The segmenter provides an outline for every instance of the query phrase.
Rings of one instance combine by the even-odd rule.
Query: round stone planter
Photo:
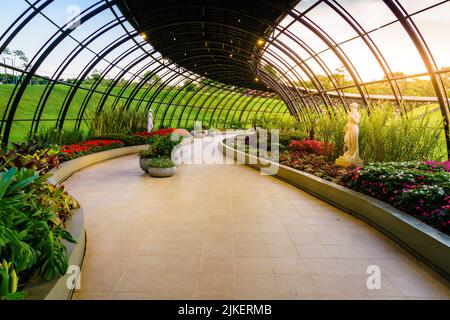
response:
[[[147,173],[148,171],[149,165],[149,161],[150,163],[151,158],[146,158],[140,157],[139,160],[139,165],[142,170]]]
[[[177,168],[178,167],[164,168],[155,168],[149,167],[148,170],[148,174],[153,177],[163,178],[164,177],[170,177],[176,174]]]

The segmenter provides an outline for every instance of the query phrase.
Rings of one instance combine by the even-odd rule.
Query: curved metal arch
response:
[[[447,155],[450,156],[450,130],[449,126],[450,120],[450,116],[449,103],[445,92],[442,85],[442,80],[439,74],[436,73],[437,67],[433,56],[420,32],[414,22],[403,7],[398,0],[383,0],[384,2],[396,17],[408,34],[418,51],[427,70],[438,99],[443,118],[446,140]]]
[[[43,62],[50,54],[56,46],[62,42],[74,29],[69,28],[70,24],[66,24],[66,29],[60,34],[59,30],[54,35],[55,40],[50,43],[50,40],[45,43],[49,45],[41,55],[37,58],[38,54],[29,62],[32,63],[36,58],[36,61],[30,69],[30,73],[26,74],[25,78],[21,77],[21,85],[17,84],[14,91],[18,90],[16,94],[11,96],[7,106],[5,109],[5,114],[8,112],[6,123],[3,132],[3,144],[7,145],[15,113],[26,88],[30,82],[33,76]],[[80,22],[82,23],[89,20],[94,17],[99,13],[107,9],[112,4],[106,3],[80,17]],[[3,129],[3,121],[0,125],[0,130]],[[5,120],[5,115],[2,120]]]
[[[248,106],[252,105],[256,103],[262,99],[264,99],[264,97],[258,96],[254,96],[249,99],[243,106],[242,104],[235,108],[231,108],[229,114],[228,112],[227,118],[230,117],[231,121],[232,122],[236,121],[239,122],[240,122],[239,117],[235,120],[236,118],[236,114],[240,111],[244,110],[248,108]],[[231,115],[231,110],[233,110],[233,115]],[[241,107],[241,109],[238,108]]]
[[[201,121],[203,122],[206,115],[211,106],[210,104],[208,107],[204,108],[199,108],[197,113],[195,117],[195,121],[198,121],[200,114],[201,110],[203,112],[202,119]],[[203,104],[207,104],[209,100],[213,97],[216,92],[220,90],[221,89],[216,89],[218,90],[212,91],[214,92],[210,94],[204,102],[203,100]]]
[[[165,89],[158,87],[156,91],[146,89],[142,95],[140,83],[144,84],[145,80],[140,78],[139,89],[128,95],[126,90],[122,90],[118,96],[112,94],[121,78],[117,78],[103,91],[97,91],[99,81],[90,88],[85,88],[81,85],[73,86],[56,79],[49,79],[46,88],[40,97],[31,124],[31,130],[37,130],[46,108],[48,97],[57,83],[66,84],[70,93],[65,97],[69,99],[71,94],[75,94],[81,90],[87,90],[88,94],[82,104],[83,109],[90,101],[95,92],[103,95],[98,105],[103,105],[110,96],[116,97],[115,107],[123,100],[128,107],[139,108],[145,103],[148,108],[153,101],[159,100],[158,109],[164,110],[163,120],[170,119],[171,123],[180,103],[184,101],[185,94],[178,92],[172,98],[168,104],[175,103],[176,106],[169,111],[169,107],[164,108],[165,98],[160,98]],[[435,90],[444,120],[448,152],[450,140],[449,119],[450,115],[447,94],[444,89],[442,78],[439,73],[431,51],[411,16],[416,13],[408,14],[398,0],[383,0],[396,17],[405,30],[415,45],[423,60]],[[292,83],[297,78],[296,72],[292,73],[285,64],[293,63],[308,68],[308,59],[316,59],[321,62],[320,52],[307,52],[310,56],[303,60],[289,58],[289,61],[278,58],[275,51],[270,60],[283,72],[275,80],[270,76],[261,75],[262,81],[270,83],[270,87],[276,91],[283,100],[287,102],[287,110],[292,114],[302,115],[302,109],[296,103],[304,101],[305,106],[313,108],[316,100],[311,100],[312,95],[320,95],[329,100],[328,92],[332,90],[326,90],[319,85],[316,93],[312,92],[299,94],[301,100],[297,102],[297,88],[277,83],[280,79],[291,78]],[[58,30],[42,47],[35,55],[31,61],[30,67],[25,70],[19,70],[22,74],[19,81],[13,89],[9,98],[8,104],[5,109],[0,127],[4,134],[3,141],[7,143],[17,109],[31,78],[35,76],[40,77],[36,72],[38,68],[34,62],[40,64],[47,53],[52,50],[64,34],[80,43],[87,41],[88,37],[81,42],[73,38],[66,25],[61,28],[52,22]],[[336,0],[319,0],[312,6],[308,10],[321,3],[325,3],[344,19],[359,35],[354,39],[362,39],[377,60],[386,76],[386,80],[398,102],[402,100],[402,92],[398,89],[397,76],[390,76],[390,67],[369,35],[373,30],[366,31],[358,23]],[[21,29],[40,14],[47,18],[42,12],[43,8],[51,4],[53,0],[41,1],[36,1],[32,4],[28,1],[30,6],[16,18],[0,37],[1,49],[6,48],[7,44],[19,34]],[[338,50],[342,58],[348,60],[350,66],[359,80],[358,70],[353,66],[351,61],[340,47],[341,43],[335,42],[332,37],[324,32],[314,21],[310,20],[305,12],[301,13],[294,9],[285,11],[286,14],[300,15],[293,20],[309,23],[318,34],[323,36],[328,41],[326,50]],[[239,97],[227,110],[225,118],[227,122],[233,112],[233,120],[236,115],[242,120],[246,112],[259,105],[247,101],[243,102]],[[225,101],[225,96],[217,103],[218,98],[227,88],[226,84],[220,89],[213,89],[219,94],[210,96],[207,101],[212,100],[203,114],[203,119],[209,118],[209,122],[213,120],[221,104]],[[125,28],[123,17],[118,17],[115,13],[113,1],[105,0],[97,2],[83,12],[81,20],[95,14],[96,10],[106,5],[113,13],[128,35],[132,34]],[[340,95],[346,87],[357,87],[363,99],[367,94],[368,83],[354,81],[355,86],[338,87],[336,91],[345,102],[344,97]],[[180,76],[180,82],[190,78],[188,70],[181,71],[169,70],[167,74],[167,79],[174,79]],[[269,21],[274,31],[280,31],[280,34],[290,34],[289,27],[280,28]],[[135,61],[128,64],[121,73],[130,71],[141,63]],[[70,103],[60,110],[63,114],[62,121],[58,123],[62,128],[65,118],[65,114],[69,109]],[[127,87],[133,85],[139,76],[134,74],[127,83]],[[271,104],[269,99],[261,105],[267,103],[268,107],[264,109],[260,105],[257,112],[264,112]],[[424,11],[432,7],[436,7],[448,1],[443,1],[421,9]],[[101,75],[102,81],[113,67],[111,65]],[[63,63],[55,70],[53,78],[64,68]],[[286,47],[287,43],[273,40],[279,47]],[[237,83],[240,78],[230,75],[229,80]],[[310,80],[316,76],[314,72],[305,73]],[[318,64],[323,69],[329,69],[324,60],[322,64]],[[84,115],[84,110],[77,116],[80,122]],[[231,91],[227,100],[231,100],[235,94]],[[239,73],[239,67],[235,66],[232,72]],[[198,100],[204,98],[196,94],[192,95]],[[158,63],[159,59],[151,58],[153,63]],[[135,37],[129,36],[129,40],[136,42]],[[190,110],[189,115],[196,108],[195,104]],[[332,76],[331,72],[325,71],[326,76]],[[260,57],[259,63],[268,58]],[[199,118],[200,111],[196,111],[196,118]],[[300,45],[301,39],[297,38],[296,43]],[[144,54],[148,51],[140,46]],[[185,115],[185,109],[182,109],[181,115]],[[275,113],[278,111],[272,108],[271,113]],[[224,113],[222,109],[218,118]],[[85,76],[82,72],[78,77]],[[161,66],[161,72],[166,66]],[[170,84],[169,80],[163,86]],[[210,116],[208,110],[213,110]],[[111,63],[116,66],[115,60]],[[134,101],[139,101],[136,106]],[[270,54],[270,48],[266,51]],[[170,87],[170,91],[176,89]],[[237,96],[239,90],[235,90]],[[147,99],[148,94],[152,96]],[[279,6],[275,2],[274,6]],[[247,122],[250,114],[246,118]]]
[[[381,52],[378,47],[372,39],[366,32],[359,22],[340,4],[333,0],[333,2],[325,0],[325,3],[339,14],[353,29],[364,42],[371,52],[377,61],[384,74],[386,79],[389,84],[397,102],[398,106],[402,106],[402,94],[397,81],[391,77],[393,73],[389,65]]]
[[[214,97],[217,92],[224,91],[224,87],[225,88],[228,86],[224,84],[223,83],[221,87],[214,88],[216,89],[211,93],[209,93],[209,98],[205,101],[208,101],[210,97]],[[182,89],[181,87],[180,92],[181,90],[185,91],[184,89],[190,84],[191,84],[196,80],[192,80],[192,81],[186,83],[186,84]],[[169,119],[170,119],[170,122],[172,122],[173,115],[175,114],[176,108],[171,108],[173,109],[172,114]],[[170,104],[166,110],[167,111],[170,106]],[[186,92],[185,92],[184,96],[188,93]],[[207,92],[203,93],[206,94],[206,93]]]
[[[250,104],[243,106],[245,107],[241,109],[237,120],[239,123],[243,123],[242,118],[244,113],[247,112],[247,120],[248,118],[250,113],[253,108],[258,104],[263,105],[270,102],[270,98],[266,98],[261,101],[256,100],[256,99]],[[236,110],[237,113],[240,110]],[[247,123],[247,121],[243,122],[246,123]],[[263,98],[262,96],[261,98]]]
[[[255,114],[253,118],[252,122],[255,120],[257,115],[259,114],[261,115],[265,113],[270,106],[270,105],[274,103],[274,101],[271,101],[273,102],[267,104],[263,112],[260,113],[260,111],[265,105],[266,104],[261,104],[258,109],[259,110],[255,111]],[[284,104],[283,100],[280,99],[276,104],[274,108],[275,108],[279,105],[283,106]],[[245,121],[246,122],[250,121],[248,119],[250,116],[250,112],[248,116]],[[287,107],[286,110],[288,111]],[[273,112],[273,109],[272,110]]]
[[[273,65],[277,65],[274,61],[270,61],[272,62],[268,62],[271,63]],[[202,56],[196,56],[195,58],[197,59],[201,57]],[[302,81],[301,77],[296,80]],[[294,85],[292,85],[292,89],[293,88],[296,90]],[[289,97],[289,94],[285,94],[285,96]],[[185,60],[192,58],[192,57],[188,58]],[[179,61],[177,62],[183,61],[183,59]],[[289,80],[290,83],[293,80]],[[208,41],[212,43],[214,42],[210,41]],[[260,58],[263,59],[264,59],[264,57]],[[244,68],[243,70],[245,70],[245,67]],[[175,44],[174,47],[176,47]],[[275,53],[274,53],[275,55],[277,54]],[[240,63],[239,60],[238,62]],[[301,96],[300,93],[299,95]],[[243,50],[242,48],[241,50]],[[245,64],[243,65],[245,66]],[[318,87],[317,89],[319,89]]]
[[[224,109],[219,107],[224,103],[225,105],[229,103],[231,100],[237,96],[242,96],[242,93],[238,92],[237,88],[234,88],[233,90],[229,92],[229,94],[225,96],[219,101],[211,116],[211,119],[215,117],[214,116],[217,110],[221,110]],[[220,121],[220,118],[217,118],[217,121]]]
[[[96,32],[90,34],[88,38],[84,41],[79,43],[76,49],[71,53],[69,57],[60,64],[54,73],[52,77],[53,81],[49,82],[46,86],[43,93],[37,106],[33,117],[33,121],[31,125],[31,134],[36,133],[38,129],[41,118],[48,100],[54,88],[57,83],[54,79],[59,79],[60,77],[66,69],[73,61],[88,45],[94,41],[105,32],[109,30],[114,27],[113,21],[105,25]],[[101,31],[104,27],[106,30]],[[99,34],[96,33],[99,32]]]
[[[219,91],[216,95],[212,101],[208,105],[204,111],[201,121],[202,122],[206,122],[206,115],[210,112],[210,116],[208,120],[208,126],[211,126],[212,114],[213,116],[214,111],[219,105],[221,101],[223,101],[226,96],[231,95],[231,93],[235,90],[231,90],[229,86],[228,85],[223,89]],[[211,111],[213,112],[211,114],[210,110]]]
[[[58,117],[59,121],[59,127],[61,130],[64,124],[64,120],[70,107],[72,101],[74,97],[78,90],[78,88],[95,67],[96,67],[101,60],[113,51],[118,47],[128,42],[128,37],[123,35],[122,39],[117,41],[110,46],[106,47],[100,54],[99,57],[92,59],[90,63],[88,63],[79,77],[75,87],[72,87],[65,100],[63,106],[61,110],[62,111]],[[98,84],[94,84],[95,87]]]

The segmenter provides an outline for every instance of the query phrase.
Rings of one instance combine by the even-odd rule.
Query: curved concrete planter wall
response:
[[[148,147],[144,145],[138,146],[127,147],[105,151],[85,156],[63,163],[58,168],[51,171],[52,176],[48,181],[53,184],[59,184],[75,173],[87,167],[98,163],[104,161],[127,155],[138,153],[142,149]],[[27,293],[26,300],[66,300],[71,298],[73,291],[67,284],[69,277],[74,275],[69,273],[63,277],[50,281],[44,281],[40,280],[36,282],[32,280],[24,289]],[[67,224],[67,229],[73,236],[77,243],[73,244],[65,242],[69,259],[69,266],[77,266],[81,269],[82,264],[85,252],[86,242],[86,233],[84,221],[83,209],[74,210],[72,218]]]
[[[387,235],[410,251],[447,279],[450,280],[450,237],[406,214],[380,201],[360,193],[335,184],[314,176],[283,165],[271,162],[271,166],[279,170],[275,176],[311,194],[332,205],[364,220]],[[241,163],[256,169],[260,169],[267,166],[268,161],[256,157],[233,149],[221,142],[219,147],[226,156],[233,158]]]
[[[24,289],[27,293],[26,300],[67,300],[71,297],[73,290],[68,287],[67,284],[69,277],[74,275],[69,273],[63,277],[50,281],[45,281],[41,280],[37,281],[30,281]],[[82,264],[85,252],[86,238],[84,221],[84,217],[82,209],[74,210],[72,218],[67,224],[67,229],[78,243],[74,244],[64,241],[67,248],[67,253],[69,262],[69,266],[76,266],[81,269]]]
[[[78,158],[64,163],[60,165],[58,169],[55,169],[50,172],[53,174],[49,181],[54,184],[57,184],[62,182],[78,171],[79,171],[85,168],[103,161],[137,153],[141,150],[146,148],[146,145],[137,146],[125,147],[96,153]]]

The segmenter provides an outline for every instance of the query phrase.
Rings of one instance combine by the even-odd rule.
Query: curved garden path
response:
[[[397,299],[422,298],[450,298],[449,284],[393,242],[365,223],[275,178],[261,175],[255,170],[239,165],[183,165],[176,176],[168,179],[156,179],[145,176],[139,168],[136,156],[127,156],[90,167],[76,174],[66,182],[66,186],[85,208],[88,237],[86,256],[82,270],[82,288],[75,293],[74,299],[274,299],[393,298]],[[380,266],[382,274],[380,290],[368,290],[366,270],[369,265]],[[209,138],[204,143],[214,147],[218,140]],[[195,141],[194,148],[199,148],[203,142]]]

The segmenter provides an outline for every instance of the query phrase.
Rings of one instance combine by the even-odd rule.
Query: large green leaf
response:
[[[6,173],[2,173],[0,176],[0,199],[2,199],[7,191],[13,180],[18,171],[18,169],[16,168],[10,168]]]

